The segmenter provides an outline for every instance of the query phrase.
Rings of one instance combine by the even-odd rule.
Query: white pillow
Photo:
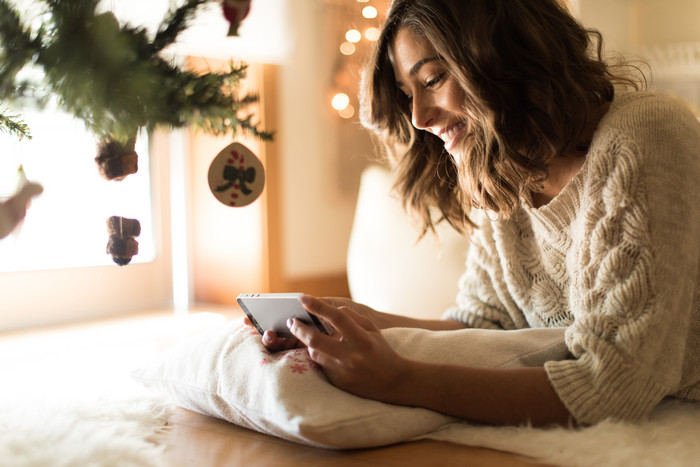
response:
[[[378,310],[416,318],[439,319],[446,310],[454,305],[458,290],[458,280],[464,272],[469,240],[443,222],[436,227],[437,238],[431,234],[418,241],[418,230],[405,211],[400,200],[392,191],[394,176],[388,169],[372,164],[363,171],[347,254],[347,273],[350,292],[354,300]]]
[[[358,448],[380,446],[401,442],[432,431],[456,419],[427,409],[391,405],[358,397],[330,385],[322,371],[309,357],[305,348],[271,354],[262,346],[260,336],[254,329],[236,320],[219,329],[203,333],[180,343],[149,364],[135,371],[133,376],[147,387],[165,390],[179,406],[262,432],[300,443],[323,447],[342,448]],[[547,361],[567,358],[568,353],[564,343],[564,329],[532,329],[513,331],[500,331],[473,329],[433,332],[415,329],[396,328],[383,331],[386,338],[400,354],[418,360],[485,367],[541,366]]]

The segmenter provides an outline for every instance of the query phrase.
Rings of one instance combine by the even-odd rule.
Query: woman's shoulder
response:
[[[616,159],[623,152],[645,164],[664,163],[671,158],[682,164],[700,164],[700,158],[697,157],[700,146],[700,123],[687,104],[677,98],[658,93],[641,91],[620,93],[616,96],[608,112],[601,121],[592,142],[591,153],[605,159]]]
[[[700,123],[687,104],[671,96],[649,92],[631,92],[617,96],[608,113],[601,122],[595,135],[587,158],[584,184],[588,194],[618,193],[622,196],[635,197],[639,187],[644,186],[646,191],[652,193],[669,192],[700,200],[700,185],[696,184],[700,176]],[[611,191],[606,186],[616,188]],[[590,187],[599,187],[597,191]]]
[[[700,123],[688,104],[678,98],[666,94],[646,91],[638,91],[634,92],[617,92],[615,98],[608,113],[601,122],[601,126],[612,126],[627,130],[642,130],[647,131],[652,130],[652,134],[668,128],[673,129],[680,124],[684,124],[700,129]]]

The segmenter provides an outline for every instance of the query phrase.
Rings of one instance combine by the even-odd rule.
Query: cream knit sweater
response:
[[[473,234],[465,273],[460,282],[457,306],[444,315],[473,327],[512,329],[530,327],[567,327],[566,342],[574,359],[547,363],[544,367],[558,395],[578,422],[595,423],[606,418],[635,419],[644,417],[667,395],[700,400],[700,124],[684,106],[670,98],[648,93],[629,93],[618,95],[597,129],[583,168],[552,202],[540,208],[533,208],[527,199],[510,219],[491,221],[483,212],[476,218],[481,227]]]

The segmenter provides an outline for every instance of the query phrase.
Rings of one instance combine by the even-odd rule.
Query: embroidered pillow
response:
[[[288,440],[321,447],[356,448],[379,446],[401,442],[432,431],[456,419],[427,409],[392,405],[357,397],[331,385],[317,364],[310,359],[305,348],[271,354],[261,345],[259,333],[236,319],[218,330],[206,332],[182,342],[163,354],[155,361],[135,371],[133,376],[146,386],[163,390],[182,407]],[[541,366],[545,361],[567,358],[563,329],[534,329],[515,331],[500,331],[471,329],[435,332],[415,329],[396,328],[383,331],[386,337],[399,354],[419,360],[485,367]]]

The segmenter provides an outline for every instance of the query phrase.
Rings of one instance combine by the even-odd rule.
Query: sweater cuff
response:
[[[666,396],[668,391],[654,380],[631,367],[620,362],[602,365],[589,353],[576,360],[553,361],[545,363],[545,369],[552,385],[557,394],[577,422],[585,424],[594,424],[609,418],[624,420],[635,420],[647,417],[653,408]],[[599,370],[605,367],[604,374]]]

